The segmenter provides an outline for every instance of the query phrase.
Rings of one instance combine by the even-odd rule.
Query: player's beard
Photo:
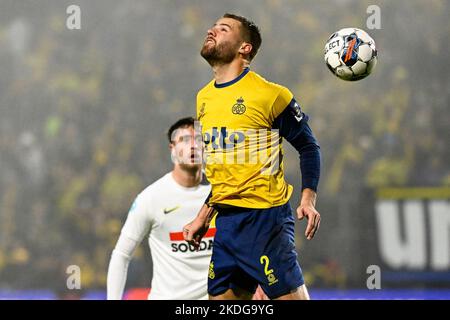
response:
[[[184,164],[179,164],[179,165],[182,170],[191,174],[194,174],[201,170],[202,166],[201,164],[191,163],[182,163]]]
[[[213,46],[209,46],[207,41],[203,46],[200,53],[201,55],[211,66],[228,64],[232,62],[235,58],[237,54],[237,50],[239,49],[240,43],[237,42],[234,44],[228,41]]]
[[[195,151],[191,151],[185,156],[183,156],[183,152],[181,153],[180,154],[180,158],[178,163],[181,169],[192,174],[199,170],[201,170],[202,166],[202,157],[201,153],[197,150]]]

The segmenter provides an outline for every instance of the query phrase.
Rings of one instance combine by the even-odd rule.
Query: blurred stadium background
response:
[[[316,299],[450,299],[450,106],[450,46],[450,2],[443,0],[358,1],[354,0],[305,1],[293,0],[174,1],[62,0],[1,0],[0,8],[0,299],[104,299],[109,258],[132,200],[138,192],[172,168],[164,134],[169,125],[181,117],[194,114],[196,91],[212,78],[210,70],[198,53],[207,28],[226,11],[247,15],[260,25],[263,36],[262,48],[253,64],[253,69],[271,80],[289,86],[311,118],[311,123],[322,147],[323,166],[318,205],[323,220],[316,240],[307,243],[303,236],[305,223],[297,223],[299,256],[312,297]],[[346,26],[359,27],[369,32],[376,42],[379,52],[379,63],[373,75],[357,83],[347,83],[333,76],[323,63],[323,47],[330,34]],[[143,242],[129,268],[126,298],[142,298],[150,284],[152,267],[147,244]],[[300,180],[297,154],[286,144],[285,174],[298,193]],[[66,9],[71,3],[81,6],[81,30],[68,30]],[[367,30],[367,7],[373,3],[381,8],[381,30]],[[66,269],[70,264],[81,267],[81,290],[68,290]],[[381,271],[381,290],[369,290],[366,285],[369,265],[379,266]],[[291,204],[297,205],[295,195]]]

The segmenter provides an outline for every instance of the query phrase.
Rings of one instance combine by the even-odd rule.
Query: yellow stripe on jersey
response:
[[[289,200],[293,188],[284,180],[281,139],[272,129],[273,122],[284,110],[293,98],[292,93],[286,88],[277,84],[269,82],[254,72],[246,70],[240,77],[238,81],[233,81],[228,85],[216,87],[213,80],[197,94],[197,117],[201,123],[203,136],[205,144],[206,166],[205,172],[212,188],[212,195],[208,204],[219,204],[253,208],[267,208],[284,204]]]

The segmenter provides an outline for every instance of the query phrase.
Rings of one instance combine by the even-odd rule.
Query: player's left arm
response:
[[[297,214],[299,219],[307,218],[308,223],[305,234],[308,240],[313,238],[320,225],[320,213],[315,209],[317,194],[317,189],[320,176],[320,166],[321,158],[319,145],[311,129],[308,124],[308,117],[301,109],[298,103],[292,98],[289,104],[275,119],[273,123],[273,128],[279,130],[279,134],[284,138],[299,152],[300,160],[300,167],[302,175],[302,191],[300,203],[297,209]]]

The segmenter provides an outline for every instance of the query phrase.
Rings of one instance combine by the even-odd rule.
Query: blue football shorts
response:
[[[289,293],[304,284],[302,271],[298,262],[295,247],[295,226],[291,208],[289,202],[283,205],[266,209],[254,209],[234,207],[226,208],[217,208],[218,212],[216,219],[216,231],[208,277],[208,293],[213,296],[221,294],[229,289],[238,288],[254,293],[259,284],[270,299],[276,298]]]

